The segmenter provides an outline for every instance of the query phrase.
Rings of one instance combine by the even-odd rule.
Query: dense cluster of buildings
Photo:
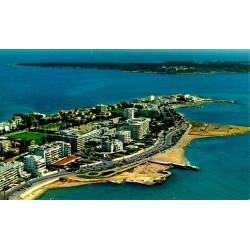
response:
[[[56,141],[54,142],[45,144],[40,146],[38,145],[34,145],[29,147],[29,152],[34,155],[42,157],[46,162],[46,164],[51,164],[57,161],[62,158],[69,157],[71,154],[71,144],[63,141]]]
[[[18,178],[28,178],[31,176],[41,176],[47,173],[49,166],[60,166],[61,162],[68,162],[72,161],[76,158],[75,153],[86,153],[86,146],[93,148],[92,155],[108,155],[120,152],[124,152],[124,149],[132,150],[138,147],[140,140],[149,134],[151,121],[159,118],[162,113],[162,107],[171,104],[177,104],[182,101],[189,102],[199,101],[199,98],[188,95],[173,95],[156,97],[152,95],[146,98],[135,98],[130,102],[124,101],[119,104],[113,104],[109,105],[99,104],[92,108],[87,108],[71,110],[63,110],[58,113],[51,116],[38,113],[31,113],[24,115],[14,115],[12,120],[0,123],[0,133],[7,132],[17,129],[24,129],[43,124],[47,124],[48,118],[52,123],[55,121],[68,121],[79,125],[65,128],[60,128],[57,132],[53,133],[53,141],[50,143],[46,142],[42,145],[37,145],[29,139],[23,139],[19,142],[11,140],[4,136],[0,137],[0,155],[18,148],[15,143],[19,143],[28,152],[19,161],[13,160],[6,162],[0,162],[0,191],[5,187],[17,182]],[[82,130],[80,123],[84,121],[92,126],[86,126]],[[99,122],[94,123],[95,119]]]
[[[18,123],[19,122],[15,120],[11,120],[6,122],[1,122],[0,125],[0,133],[7,132],[11,131],[12,130],[17,128]]]

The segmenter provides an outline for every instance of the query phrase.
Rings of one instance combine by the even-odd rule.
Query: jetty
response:
[[[196,166],[181,164],[177,163],[179,164],[172,162],[168,162],[158,161],[150,160],[149,162],[158,164],[166,166],[170,166],[181,169],[185,169],[197,171],[201,169],[200,168]]]

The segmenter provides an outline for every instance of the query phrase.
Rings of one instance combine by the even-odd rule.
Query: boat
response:
[[[63,195],[59,195],[58,197],[63,197]]]
[[[50,198],[50,200],[54,200],[54,198]]]

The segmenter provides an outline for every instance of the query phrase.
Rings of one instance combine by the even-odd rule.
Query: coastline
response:
[[[34,191],[28,193],[24,192],[19,199],[24,200],[33,200],[38,198],[47,191],[52,189],[72,187],[92,184],[105,183],[109,182],[119,184],[126,182],[133,182],[148,185],[152,185],[164,182],[172,174],[168,171],[173,167],[169,165],[165,166],[155,162],[173,162],[177,164],[190,165],[188,161],[185,157],[185,148],[189,145],[192,140],[203,138],[225,136],[230,136],[242,134],[250,132],[250,127],[227,125],[223,125],[191,122],[192,128],[179,144],[154,156],[152,156],[149,162],[135,166],[132,170],[128,170],[110,177],[107,177],[91,179],[76,177],[72,176],[58,179],[48,184],[39,187],[35,187]]]

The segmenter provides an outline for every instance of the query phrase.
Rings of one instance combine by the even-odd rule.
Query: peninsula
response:
[[[161,184],[171,177],[171,168],[178,168],[182,171],[190,170],[197,171],[203,166],[191,166],[184,156],[184,149],[192,139],[220,136],[228,136],[250,132],[250,127],[214,124],[188,121],[184,116],[174,109],[193,106],[199,107],[206,103],[214,102],[238,105],[234,100],[218,100],[185,94],[175,94],[163,96],[150,96],[143,98],[135,98],[131,101],[122,101],[121,103],[108,105],[98,104],[94,107],[81,108],[70,110],[62,110],[55,114],[30,113],[26,114],[14,114],[13,119],[4,123],[4,129],[0,142],[5,153],[1,153],[0,171],[1,199],[34,199],[49,189],[99,183],[111,182],[119,184],[125,182],[132,182],[147,185]]]
[[[118,63],[104,62],[100,63],[92,62],[63,62],[59,63],[55,62],[31,63],[21,63],[15,64],[21,66],[45,67],[54,68],[61,68],[84,69],[91,69],[114,70],[119,70],[133,72],[149,73],[168,74],[193,74],[226,73],[250,73],[250,62],[235,62],[217,61],[218,62],[211,61],[197,62],[187,61],[169,61],[162,63]]]

